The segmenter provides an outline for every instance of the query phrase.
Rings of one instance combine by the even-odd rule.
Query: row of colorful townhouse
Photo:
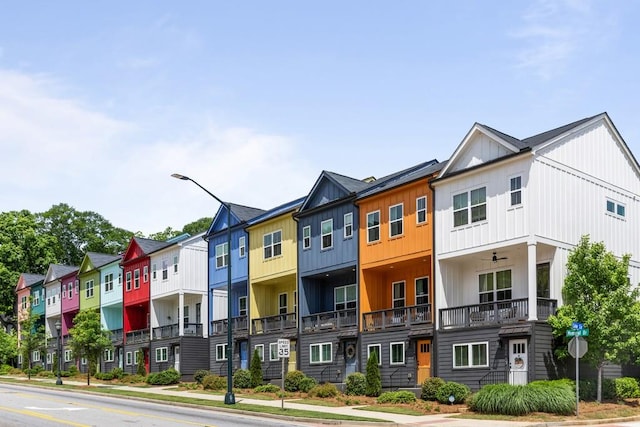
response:
[[[289,370],[297,369],[321,382],[343,382],[349,373],[363,371],[370,356],[376,353],[384,388],[414,387],[432,375],[478,387],[485,383],[508,382],[517,384],[554,377],[566,369],[553,356],[555,342],[546,320],[562,302],[562,289],[568,254],[584,234],[603,243],[616,255],[631,254],[629,277],[633,284],[640,281],[639,238],[640,166],[605,112],[525,139],[518,139],[484,125],[474,124],[447,162],[429,161],[379,179],[356,179],[324,170],[306,196],[266,211],[230,203],[221,205],[206,234],[163,242],[134,237],[122,258],[88,253],[80,267],[52,266],[38,284],[28,284],[35,277],[24,274],[17,288],[19,309],[27,307],[20,292],[40,293],[48,335],[56,337],[55,322],[62,321],[61,333],[65,340],[75,312],[86,307],[100,310],[104,327],[113,332],[115,351],[104,355],[103,370],[117,365],[134,372],[139,353],[152,373],[174,365],[187,378],[202,367],[225,376],[230,362],[233,369],[247,368],[256,349],[262,359],[263,375],[267,381],[281,378],[282,362],[278,354],[278,339],[290,340]],[[227,352],[229,325],[232,331],[232,351]],[[64,363],[73,363],[65,351]]]

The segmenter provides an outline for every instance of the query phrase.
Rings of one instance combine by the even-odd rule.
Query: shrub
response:
[[[111,374],[113,375],[113,378],[120,379],[125,375],[123,368],[115,367],[111,370]]]
[[[109,381],[113,379],[114,377],[113,373],[109,372],[96,372],[96,373],[94,376],[96,379],[101,380]]]
[[[616,398],[623,399],[640,397],[640,388],[636,379],[631,377],[622,377],[614,380]]]
[[[345,394],[347,395],[364,396],[366,392],[366,379],[365,375],[359,372],[355,372],[348,375],[346,379],[346,383]]]
[[[40,371],[37,375],[38,377],[51,378],[55,377],[56,376],[54,372],[50,371]]]
[[[194,377],[194,381],[199,384],[202,384],[203,378],[211,373],[210,372],[210,371],[206,369],[200,369],[196,370],[193,377]]]
[[[557,381],[537,381],[526,386],[531,391],[530,398],[532,403],[533,411],[551,413],[563,415],[569,415],[573,413],[575,409],[575,391],[572,382],[559,380]]]
[[[144,357],[144,352],[141,348],[138,351],[138,362],[136,371],[137,375],[144,376],[147,374],[146,369]]]
[[[314,378],[305,376],[305,377],[301,379],[299,386],[299,391],[307,393],[317,385],[317,381]]]
[[[260,385],[256,387],[255,387],[254,391],[257,393],[278,393],[282,390],[276,385],[272,384],[268,384]]]
[[[616,397],[616,390],[615,383],[614,379],[607,378],[602,380],[602,398],[605,400],[614,400]]]
[[[132,374],[126,374],[119,380],[123,383],[129,384],[144,383],[146,382],[146,376],[139,375],[135,374],[131,375]]]
[[[207,374],[209,375],[204,376],[202,380],[202,385],[205,390],[222,390],[226,389],[227,381],[226,377],[221,376],[212,374]]]
[[[597,382],[593,380],[588,379],[586,380],[579,380],[579,395],[580,399],[586,401],[591,400],[595,400],[597,393]],[[574,390],[575,388],[575,382],[574,384]]]
[[[421,390],[421,399],[426,400],[433,401],[437,400],[436,398],[436,394],[441,387],[445,384],[445,380],[441,378],[437,377],[430,377],[425,380],[422,385]]]
[[[250,368],[251,386],[255,388],[263,383],[263,377],[260,357],[257,348],[254,352],[252,359],[250,363]]]
[[[310,390],[309,391],[309,396],[322,398],[335,397],[338,395],[338,389],[334,384],[330,383],[326,383],[317,385]]]
[[[180,379],[180,373],[172,367],[162,372],[149,374],[146,379],[146,382],[151,385],[162,385],[177,384]]]
[[[243,369],[239,369],[234,372],[233,381],[234,387],[242,389],[247,389],[251,388],[251,374],[249,370]]]
[[[394,404],[411,403],[416,402],[416,397],[414,393],[407,391],[397,391],[393,392],[386,392],[381,394],[377,399],[377,403],[382,404],[386,403],[390,404]]]
[[[300,381],[307,376],[302,372],[298,370],[292,370],[287,373],[285,377],[284,386],[284,391],[295,392],[300,390]]]
[[[520,385],[498,384],[485,386],[469,400],[469,407],[476,412],[515,416],[527,414],[531,412],[545,412],[566,415],[572,414],[575,409],[575,395],[571,385],[565,382],[551,381],[538,381],[524,386]]]
[[[68,370],[69,374],[69,376],[75,376],[79,373],[78,369],[75,365],[71,365]]]
[[[440,403],[462,403],[471,393],[471,392],[468,386],[455,382],[447,382],[439,388],[436,394],[436,398]],[[450,402],[449,397],[454,396],[454,401]]]
[[[4,365],[0,366],[0,375],[6,375],[10,373],[10,372],[13,368],[10,365],[6,364],[2,364]]]
[[[376,351],[372,351],[367,361],[366,370],[366,388],[365,392],[366,396],[374,397],[379,396],[382,390],[381,376],[378,364],[378,356]]]

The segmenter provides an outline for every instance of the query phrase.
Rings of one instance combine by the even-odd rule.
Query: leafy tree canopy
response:
[[[110,332],[102,328],[100,318],[100,314],[95,310],[81,310],[74,318],[73,322],[74,326],[68,331],[71,338],[69,345],[75,358],[85,358],[89,361],[89,366],[96,366],[98,359],[106,349],[112,348],[112,343],[110,337]],[[90,375],[91,369],[87,370],[87,385],[90,385]]]
[[[600,400],[602,367],[607,363],[627,363],[637,350],[640,339],[640,304],[638,300],[639,292],[638,288],[632,287],[628,277],[630,255],[626,255],[619,259],[607,251],[603,243],[591,243],[588,236],[583,236],[579,244],[570,254],[567,264],[567,274],[563,288],[563,296],[564,302],[555,315],[548,318],[555,337],[564,337],[574,321],[583,323],[584,327],[589,329],[587,340],[589,347],[588,352],[583,356],[583,361],[598,369],[598,400]],[[560,359],[568,356],[567,346],[562,346],[555,352]],[[563,339],[568,342],[569,337]]]

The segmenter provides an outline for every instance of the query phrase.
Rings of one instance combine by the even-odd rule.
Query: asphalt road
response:
[[[290,423],[286,421],[217,411],[168,405],[142,401],[58,390],[43,389],[10,384],[0,384],[0,426],[5,427],[76,426],[74,427],[103,426],[113,427],[120,426],[156,426],[160,427],[197,426],[217,427],[256,426],[265,427],[288,426],[308,426],[308,424]]]

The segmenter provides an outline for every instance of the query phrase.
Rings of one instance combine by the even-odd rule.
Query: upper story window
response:
[[[140,271],[141,270],[137,269],[135,270],[134,271],[134,288],[136,289],[140,288]]]
[[[329,219],[321,222],[321,234],[322,232],[321,240],[322,244],[321,245],[321,249],[330,249],[333,245],[333,219]]]
[[[375,242],[380,240],[380,211],[374,211],[376,212],[371,212],[367,214],[367,243]]]
[[[342,286],[334,289],[334,303],[336,311],[341,310],[356,308],[356,284]]]
[[[423,224],[427,222],[427,199],[425,195],[416,199],[416,224]]]
[[[73,287],[73,283],[69,282],[71,283],[68,283],[68,298],[71,299],[73,298],[73,294],[74,292]]]
[[[33,294],[33,306],[38,306],[40,303],[40,291],[38,291]]]
[[[22,296],[21,301],[21,308],[24,310],[28,309],[27,308],[27,304],[28,298],[26,296]]]
[[[302,235],[303,235],[302,239],[302,243],[303,249],[310,249],[311,245],[311,226],[304,226],[303,229]]]
[[[626,214],[626,212],[625,205],[615,201],[608,199],[607,198],[606,205],[606,209],[608,213],[615,215],[619,217],[624,218]]]
[[[178,273],[178,256],[174,256],[173,261],[173,270],[174,274]]]
[[[168,278],[168,262],[165,260],[163,260],[162,263],[162,280],[167,280]]]
[[[536,267],[537,296],[539,298],[550,298],[550,263],[546,263],[538,264]]]
[[[226,242],[215,246],[216,268],[222,268],[228,266],[229,257],[228,244]]]
[[[282,232],[279,230],[272,233],[264,234],[263,239],[264,259],[269,259],[281,255],[282,251],[282,241],[281,243],[282,236]]]
[[[154,262],[154,264],[152,264],[152,279],[155,280],[157,279],[157,266]]]
[[[144,266],[143,269],[143,280],[146,284],[148,282],[149,276],[148,266]]]
[[[405,307],[405,283],[406,282],[402,281],[392,283],[392,302],[393,308],[401,308]]]
[[[398,236],[403,234],[403,204],[400,204],[389,207],[389,229],[390,237]]]
[[[90,280],[86,282],[85,297],[86,298],[92,298],[94,295],[94,281],[92,280]]]
[[[106,274],[104,280],[104,288],[105,292],[113,291],[114,279],[113,273],[108,273],[110,274]]]
[[[241,296],[243,297],[239,297],[238,301],[239,307],[239,315],[242,316],[246,316],[248,312],[247,309],[247,296]]]
[[[484,220],[486,220],[486,187],[482,187],[469,192],[461,193],[453,196],[454,222],[455,227]]]
[[[487,303],[497,301],[512,300],[512,287],[511,270],[504,270],[502,271],[484,273],[479,275],[479,303]]]
[[[349,213],[344,214],[344,238],[351,238],[353,235],[353,213],[349,212]]]
[[[286,314],[288,310],[287,293],[283,293],[279,294],[279,314]]]
[[[126,290],[129,291],[131,290],[132,280],[132,275],[131,271],[127,271],[129,272],[126,272],[126,277],[125,281],[126,283]]]
[[[240,236],[238,242],[238,248],[239,258],[244,258],[246,255],[246,237],[244,236]]]
[[[522,202],[522,181],[521,176],[518,176],[510,178],[510,205],[513,206],[520,205]]]
[[[424,277],[420,278],[415,278],[415,291],[416,305],[422,305],[429,304],[429,277]]]

